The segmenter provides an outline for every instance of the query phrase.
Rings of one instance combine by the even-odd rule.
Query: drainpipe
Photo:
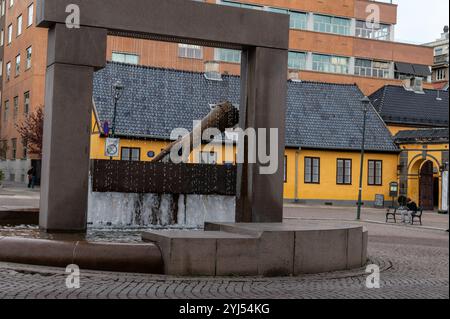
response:
[[[299,200],[298,193],[299,178],[298,176],[300,152],[301,152],[301,148],[300,148],[296,151],[295,156],[295,182],[294,197],[294,201],[296,204]]]

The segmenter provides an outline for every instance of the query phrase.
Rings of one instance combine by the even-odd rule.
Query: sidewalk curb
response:
[[[299,220],[303,220],[324,221],[328,221],[349,222],[356,222],[363,223],[363,222],[382,225],[386,225],[400,227],[405,227],[419,229],[431,230],[436,231],[447,232],[448,228],[442,228],[427,226],[404,225],[400,224],[388,223],[380,221],[368,220],[345,219],[331,218],[306,218],[290,217],[286,217],[283,219]]]

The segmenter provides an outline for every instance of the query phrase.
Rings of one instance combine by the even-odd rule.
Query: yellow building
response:
[[[356,85],[289,81],[286,128],[286,149],[284,162],[280,158],[279,169],[285,168],[285,199],[304,203],[343,205],[355,205],[358,193],[361,142],[362,138],[363,113],[361,101],[363,95]],[[110,128],[114,116],[110,85],[120,79],[126,87],[117,107],[116,124],[116,135],[121,138],[119,156],[114,159],[150,161],[169,143],[172,130],[176,128],[192,129],[194,120],[199,120],[210,112],[210,105],[227,100],[238,105],[240,80],[237,76],[223,76],[221,81],[208,80],[202,73],[178,71],[113,63],[109,63],[106,69],[98,72],[94,82],[94,121],[91,146],[91,157],[97,159],[110,159],[105,154],[105,121]],[[389,200],[389,183],[398,181],[397,172],[399,148],[394,144],[391,134],[375,110],[371,107],[367,115],[366,156],[364,161],[363,190],[363,199],[366,205],[372,206],[377,195]],[[226,150],[224,146],[203,153],[201,162],[211,164],[235,161],[235,154],[230,154],[225,158]],[[135,78],[143,79],[136,82]]]
[[[400,193],[410,198],[424,208],[429,210],[438,209],[442,211],[448,211],[448,165],[449,161],[448,102],[448,91],[422,89],[420,86],[416,87],[407,85],[403,87],[385,86],[370,97],[375,107],[386,123],[401,151],[399,158],[398,171],[400,186]]]

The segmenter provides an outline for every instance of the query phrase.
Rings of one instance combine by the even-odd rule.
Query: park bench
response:
[[[390,220],[394,220],[394,223],[397,223],[397,219],[396,217],[400,208],[401,207],[391,207],[387,209],[386,216],[386,223],[390,222],[388,221]],[[414,225],[415,220],[419,220],[420,225],[422,225],[423,208],[419,207],[417,211],[411,215],[411,225]]]

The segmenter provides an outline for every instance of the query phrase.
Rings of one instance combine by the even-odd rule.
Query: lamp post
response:
[[[363,130],[362,137],[361,158],[360,169],[359,190],[358,194],[357,213],[357,220],[361,220],[362,195],[362,190],[364,165],[365,147],[366,124],[367,115],[368,109],[369,111],[370,100],[366,95],[361,101],[363,109]]]
[[[114,101],[114,109],[112,125],[112,137],[115,138],[116,122],[117,110],[117,106],[118,102],[122,96],[124,87],[121,81],[116,81],[112,86],[113,95]]]

